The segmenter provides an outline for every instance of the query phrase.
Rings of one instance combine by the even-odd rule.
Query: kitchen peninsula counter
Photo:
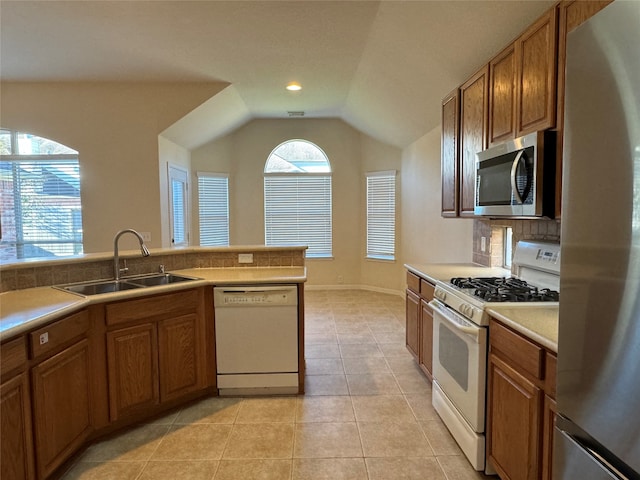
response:
[[[72,313],[92,304],[116,301],[210,285],[226,285],[284,283],[296,284],[307,282],[306,267],[240,267],[238,268],[192,268],[172,271],[172,273],[198,278],[196,280],[152,287],[148,287],[89,296],[82,296],[74,293],[63,291],[51,286],[9,291],[0,294],[0,338],[3,342],[15,336],[44,325],[61,317]]]

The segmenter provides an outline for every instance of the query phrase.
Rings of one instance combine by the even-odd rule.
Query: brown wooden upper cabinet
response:
[[[442,204],[442,217],[456,217],[459,213],[459,126],[460,100],[460,90],[457,88],[442,100],[442,129],[441,152]]]
[[[557,22],[558,14],[556,8],[552,8],[529,27],[515,42],[516,70],[516,137],[538,130],[543,130],[555,127],[556,117],[556,82],[557,60]]]
[[[539,130],[553,128],[556,123],[557,21],[558,16],[557,9],[553,7],[535,22],[512,43],[489,62],[490,91],[489,96],[489,144],[495,144]]]
[[[495,144],[515,137],[515,115],[516,96],[515,89],[516,69],[515,44],[511,44],[489,62],[490,90],[489,95],[489,144]]]
[[[459,216],[473,216],[475,200],[475,170],[476,154],[487,148],[488,97],[489,93],[488,82],[488,64],[477,72],[466,82],[460,88],[460,204]]]

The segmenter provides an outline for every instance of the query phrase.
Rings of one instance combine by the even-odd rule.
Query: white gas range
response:
[[[488,340],[488,315],[485,310],[493,306],[525,307],[557,305],[559,300],[560,245],[550,243],[522,241],[517,244],[513,260],[515,276],[495,277],[453,278],[450,282],[438,281],[431,306],[434,312],[433,349],[433,405],[467,457],[476,470],[494,473],[486,462],[485,439],[486,375]]]

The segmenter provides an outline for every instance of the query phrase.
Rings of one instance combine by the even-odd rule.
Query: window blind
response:
[[[395,171],[366,173],[367,189],[367,257],[380,259],[391,260],[395,259],[395,183],[396,175]]]
[[[199,225],[200,239],[200,245],[205,246],[229,246],[229,212],[228,189],[228,176],[220,174],[213,174],[198,172]]]
[[[0,248],[0,257],[2,261],[23,258],[72,255],[82,253],[82,228],[79,163],[77,159],[47,158],[42,155],[36,159],[0,160],[0,200],[2,220],[2,244]]]
[[[327,175],[306,175],[266,175],[264,181],[265,211],[265,245],[273,246],[308,245],[307,257],[327,257],[332,256],[331,176]]]

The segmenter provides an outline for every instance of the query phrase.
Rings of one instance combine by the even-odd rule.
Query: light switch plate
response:
[[[241,253],[239,254],[238,255],[238,263],[244,264],[253,263],[253,254],[251,253]]]

